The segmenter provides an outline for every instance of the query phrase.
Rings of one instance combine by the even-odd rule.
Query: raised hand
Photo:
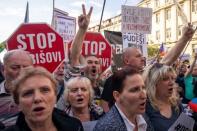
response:
[[[188,41],[189,40],[190,40],[195,32],[195,28],[194,30],[193,25],[190,24],[192,23],[188,23],[188,26],[183,27],[182,33],[183,31],[182,35],[184,39]]]
[[[90,22],[90,18],[92,13],[93,7],[90,7],[90,9],[87,15],[86,12],[85,6],[86,5],[82,4],[82,8],[83,14],[78,17],[78,24],[79,28],[85,29],[86,30],[87,29]]]

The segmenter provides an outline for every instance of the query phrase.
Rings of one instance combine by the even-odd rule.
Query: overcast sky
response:
[[[0,43],[3,41],[7,40],[11,35],[24,20],[26,8],[27,1],[29,2],[29,21],[32,22],[45,22],[49,24],[51,24],[52,16],[53,4],[53,0],[5,0],[1,0],[0,5],[1,12],[0,13]],[[103,3],[104,0],[55,0],[55,7],[69,13],[69,16],[78,17],[81,13],[81,5],[84,4],[86,5],[86,10],[89,10],[90,5],[94,7],[91,19],[91,25],[99,24]],[[119,14],[120,14],[121,10],[121,5],[125,5],[123,4],[134,6],[142,0],[106,0],[105,9],[103,17],[103,20],[110,18]],[[0,60],[4,54],[5,53],[0,53]]]
[[[18,26],[24,21],[26,6],[27,0],[1,0],[0,5],[1,12],[0,13],[0,42],[1,42],[7,39]],[[98,24],[100,19],[103,2],[103,0],[55,0],[55,7],[63,10],[69,13],[70,17],[71,16],[77,17],[80,13],[81,15],[81,5],[83,2],[86,6],[88,11],[90,6],[93,6],[94,8],[91,21],[92,24]],[[52,14],[53,0],[28,0],[29,2],[29,16],[30,22],[46,22],[50,25],[52,18]],[[121,5],[126,3],[126,5],[131,5],[133,6],[137,4],[140,0],[106,0],[105,10],[104,14],[103,19],[106,19],[115,16],[120,13]]]

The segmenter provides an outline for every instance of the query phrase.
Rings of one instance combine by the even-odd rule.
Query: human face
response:
[[[193,68],[192,72],[192,76],[195,77],[197,77],[197,66],[196,64]]]
[[[43,76],[38,75],[34,76],[33,76],[24,81],[19,87],[18,91],[19,97],[19,108],[21,109],[25,116],[25,118],[28,122],[33,123],[41,123],[46,121],[52,119],[52,113],[54,106],[56,102],[56,98],[54,86],[50,80],[51,79],[49,79]]]
[[[145,111],[146,97],[147,99],[146,92],[143,80],[141,75],[137,74],[134,75],[130,76],[128,76],[124,81],[124,87],[121,93],[117,92],[118,93],[115,97],[116,103],[119,105],[123,112],[128,113],[130,115],[135,115],[144,113]]]
[[[3,72],[5,79],[7,83],[11,82],[16,79],[16,78],[19,74],[20,70],[25,67],[33,65],[33,64],[29,56],[27,56],[27,54],[22,52],[19,52],[12,54],[4,64]]]
[[[156,85],[156,97],[161,98],[161,97],[164,98],[168,98],[172,96],[174,88],[175,81],[175,77],[176,77],[174,73],[173,72],[170,72],[166,73],[166,74],[161,80],[160,79]]]
[[[140,51],[138,49],[132,48],[134,49],[130,49],[129,54],[126,61],[126,65],[129,65],[135,67],[140,70],[142,70],[144,68],[145,64],[145,59],[142,55]]]
[[[92,80],[96,80],[99,76],[101,71],[101,67],[100,62],[98,58],[94,56],[90,56],[86,58],[87,65],[85,71],[88,78]]]
[[[65,62],[63,62],[59,67],[56,71],[55,69],[54,75],[55,79],[59,82],[63,82],[64,81],[65,71],[64,72],[65,66]]]
[[[183,64],[184,65],[181,65],[179,73],[181,74],[185,74],[187,71],[187,65]]]
[[[84,108],[88,107],[88,106],[90,99],[90,92],[89,87],[85,83],[81,81],[77,81],[73,86],[69,88],[68,99],[69,102],[72,108]]]

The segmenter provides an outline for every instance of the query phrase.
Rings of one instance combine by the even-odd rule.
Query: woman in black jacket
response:
[[[45,69],[41,67],[28,67],[21,71],[20,75],[18,77],[15,81],[14,83],[15,87],[13,89],[13,95],[15,103],[18,104],[18,105],[21,110],[18,117],[17,121],[15,125],[5,130],[8,131],[83,131],[82,123],[78,120],[70,117],[63,112],[59,110],[54,108],[56,102],[57,88],[57,83],[53,77],[51,73],[50,73]]]

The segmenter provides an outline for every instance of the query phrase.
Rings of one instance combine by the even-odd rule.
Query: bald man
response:
[[[33,61],[31,57],[28,52],[22,50],[16,49],[18,50],[13,50],[9,51],[4,55],[3,62],[3,74],[5,79],[0,85],[0,120],[5,126],[9,126],[13,124],[14,124],[15,120],[13,117],[18,111],[18,107],[15,104],[11,95],[12,84],[13,80],[15,80],[19,74],[21,69],[27,67],[27,66],[31,66],[33,65]]]
[[[131,66],[141,71],[141,69],[142,71],[145,65],[145,56],[144,58],[140,50],[134,47],[130,47],[126,48],[123,52],[123,62],[125,66]]]

